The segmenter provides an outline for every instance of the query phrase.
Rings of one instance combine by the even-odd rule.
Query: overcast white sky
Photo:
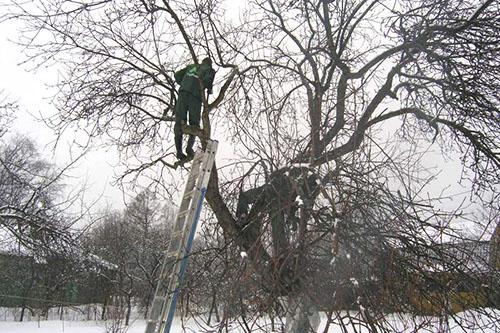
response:
[[[18,35],[18,29],[12,21],[8,23],[0,25],[0,93],[3,89],[3,97],[7,96],[10,101],[17,101],[20,107],[16,120],[10,134],[17,133],[24,134],[33,138],[39,145],[47,159],[62,167],[71,160],[69,149],[71,138],[67,137],[68,144],[59,144],[57,151],[53,151],[55,137],[52,131],[37,119],[42,114],[46,116],[55,113],[55,108],[49,103],[53,93],[45,85],[56,83],[58,76],[57,69],[52,67],[48,68],[44,67],[32,72],[32,64],[21,64],[27,58],[22,53],[22,49],[14,43]],[[115,174],[113,166],[117,164],[117,154],[112,151],[96,150],[84,157],[75,167],[71,174],[70,184],[73,188],[85,182],[90,186],[88,201],[99,196],[103,195],[98,206],[103,207],[109,204],[118,208],[123,206],[123,194],[118,188],[111,185]],[[229,0],[226,4],[229,14],[236,20],[240,10],[245,4],[245,0]],[[0,0],[0,15],[2,10],[2,5]]]
[[[34,72],[26,70],[30,67],[21,65],[25,57],[22,53],[22,49],[12,42],[16,40],[17,28],[12,24],[2,24],[0,31],[0,91],[4,90],[2,97],[7,97],[9,101],[16,101],[19,105],[19,110],[16,115],[16,119],[10,134],[18,133],[30,136],[36,141],[45,156],[49,161],[62,167],[71,161],[69,145],[62,143],[55,152],[53,149],[55,137],[52,131],[37,119],[41,114],[46,115],[54,114],[55,110],[50,103],[50,98],[53,94],[44,84],[49,83],[54,83],[57,78],[57,72],[55,68],[41,68]],[[86,155],[72,170],[66,180],[70,191],[85,183],[89,188],[87,195],[89,202],[103,195],[97,207],[103,207],[109,204],[117,208],[123,206],[121,191],[109,184],[112,180],[113,174],[113,154],[102,150],[98,150]]]
[[[0,25],[0,92],[3,91],[3,97],[8,97],[8,101],[16,101],[19,105],[19,111],[16,115],[16,120],[10,134],[18,133],[28,135],[36,141],[48,160],[62,167],[71,161],[70,155],[75,155],[74,151],[70,153],[70,144],[71,138],[66,138],[67,143],[59,143],[56,151],[53,150],[55,137],[52,131],[42,122],[37,119],[41,114],[45,116],[54,114],[55,108],[51,105],[50,100],[55,93],[48,88],[46,84],[54,84],[58,78],[57,68],[51,67],[42,67],[33,72],[31,63],[21,64],[27,58],[22,53],[22,48],[15,44],[18,34],[18,29],[12,21],[8,23]],[[98,207],[104,207],[110,205],[117,208],[123,207],[124,196],[118,188],[110,184],[113,180],[115,173],[113,166],[117,164],[117,155],[114,151],[96,150],[91,153],[87,154],[73,169],[68,179],[71,190],[84,183],[91,187],[88,191],[88,200],[90,201],[102,195]],[[238,17],[240,8],[244,5],[245,1],[239,0],[231,0],[226,3],[230,13],[234,18]],[[0,2],[0,15],[3,8]]]

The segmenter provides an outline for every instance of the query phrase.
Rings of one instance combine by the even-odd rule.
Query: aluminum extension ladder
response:
[[[187,181],[181,203],[171,235],[170,243],[164,259],[155,294],[146,327],[145,333],[169,333],[171,328],[178,298],[197,226],[201,211],[216,153],[218,142],[209,139],[205,151],[198,151],[193,158],[190,174]]]

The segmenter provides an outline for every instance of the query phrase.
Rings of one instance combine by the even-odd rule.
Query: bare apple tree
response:
[[[408,283],[423,289],[433,280],[446,295],[451,287],[428,272],[439,270],[472,277],[472,273],[444,255],[443,240],[465,241],[455,228],[460,221],[465,228],[474,221],[463,218],[460,205],[446,212],[439,205],[444,195],[427,195],[427,187],[435,175],[424,163],[425,152],[433,144],[449,156],[460,156],[465,176],[473,183],[473,198],[497,217],[499,166],[499,61],[498,50],[500,30],[499,4],[494,1],[367,0],[363,1],[295,1],[264,0],[248,1],[238,17],[228,10],[230,4],[213,0],[185,1],[80,1],[52,0],[27,3],[13,1],[7,18],[25,21],[24,43],[32,65],[55,64],[65,73],[58,85],[59,91],[55,104],[60,111],[51,123],[59,133],[72,126],[79,126],[90,139],[103,138],[120,149],[126,169],[121,181],[149,180],[159,190],[174,194],[182,171],[172,169],[172,114],[177,96],[173,72],[187,63],[199,63],[199,58],[208,54],[219,68],[216,84],[220,89],[213,98],[203,100],[203,130],[183,129],[199,136],[203,147],[208,138],[220,139],[234,155],[216,162],[206,198],[217,223],[213,228],[247,255],[249,274],[267,302],[253,309],[256,316],[267,310],[283,307],[287,315],[286,332],[315,330],[317,308],[355,307],[361,310],[363,323],[372,331],[391,330],[383,320],[380,298],[370,297],[366,285],[383,278],[397,266],[399,276],[415,276]],[[408,296],[393,292],[389,304],[408,304]],[[340,293],[352,293],[343,304]],[[317,281],[331,281],[320,290]],[[383,257],[386,267],[376,263]]]

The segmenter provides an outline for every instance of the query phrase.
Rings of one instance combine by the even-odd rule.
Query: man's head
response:
[[[207,57],[202,60],[202,64],[208,65],[211,66],[212,64],[212,60],[208,57]]]

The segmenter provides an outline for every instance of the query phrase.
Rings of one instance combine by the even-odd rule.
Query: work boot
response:
[[[189,146],[186,150],[186,152],[187,156],[191,158],[192,157],[194,157],[195,153],[193,149],[190,147]]]
[[[176,131],[174,139],[176,152],[176,156],[179,158],[181,157],[178,157],[183,155],[185,156],[182,152],[182,134],[177,132]]]
[[[177,152],[176,155],[176,156],[179,160],[183,160],[187,159],[187,156],[181,152]]]
[[[195,136],[191,135],[188,138],[187,146],[186,151],[187,155],[190,156],[194,156],[195,152],[194,152],[193,148],[195,141]]]

